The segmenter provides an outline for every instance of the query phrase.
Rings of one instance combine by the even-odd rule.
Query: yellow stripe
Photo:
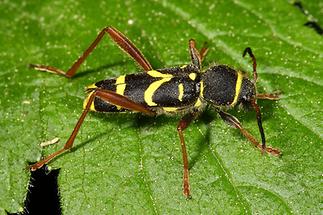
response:
[[[116,80],[116,93],[120,95],[124,95],[125,87],[126,89],[125,79],[125,75],[121,75],[123,76],[119,76]]]
[[[237,76],[236,86],[235,90],[235,94],[233,102],[229,105],[233,107],[234,106],[235,106],[238,100],[239,95],[241,90],[243,75],[241,71],[238,71]]]
[[[96,88],[98,87],[94,84],[92,84],[88,86],[85,88],[90,89]]]
[[[163,107],[163,110],[167,112],[174,112],[178,109],[175,107]]]
[[[191,73],[190,72],[189,77],[191,80],[195,80],[197,75],[195,74],[197,73]]]
[[[179,68],[183,69],[187,67],[189,65],[183,65]]]
[[[198,98],[194,106],[195,107],[200,107],[202,103],[200,99],[201,98]]]
[[[158,72],[160,71],[153,70],[151,70],[146,73],[152,77],[162,78],[163,79],[154,82],[149,85],[149,86],[144,93],[144,99],[146,103],[150,106],[157,106],[157,104],[151,100],[156,90],[164,83],[170,81],[173,76],[170,74],[166,74]]]
[[[178,86],[179,96],[178,95],[178,100],[181,101],[183,100],[184,91],[184,87],[182,83],[181,82]]]
[[[198,96],[203,97],[204,86],[204,82],[202,81],[200,81],[200,95]]]
[[[83,109],[85,109],[90,97],[94,92],[90,92],[92,93],[89,93],[85,100],[84,99],[83,105]],[[93,102],[92,102],[90,107],[90,111],[96,111],[94,105],[94,99]]]
[[[126,89],[125,79],[125,75],[121,75],[123,76],[119,76],[116,80],[116,84],[115,82],[116,88],[116,93],[120,95],[124,95],[125,87]],[[120,110],[121,108],[121,106],[117,106],[116,104],[117,109]]]
[[[200,81],[200,92],[199,97],[196,102],[194,106],[195,107],[200,107],[202,104],[202,102],[200,98],[203,98],[204,85],[203,81]]]
[[[146,103],[150,106],[156,106],[158,105],[154,102],[153,102],[152,98],[155,92],[162,84],[171,80],[172,76],[168,78],[163,78],[160,80],[156,81],[149,85],[149,86],[144,93],[144,99]]]
[[[151,70],[146,73],[152,77],[163,78],[169,78],[174,77],[170,74],[164,73],[160,73],[160,72],[155,70]]]

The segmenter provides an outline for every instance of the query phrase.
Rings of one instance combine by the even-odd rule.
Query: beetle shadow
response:
[[[234,109],[229,110],[228,113],[238,118],[241,122],[243,125],[243,121],[249,122],[250,121],[255,121],[256,123],[256,114],[255,110],[250,106],[252,105],[247,105],[249,106],[238,107]],[[257,103],[261,110],[262,121],[264,122],[265,121],[268,119],[272,118],[275,112],[276,106],[277,101],[263,100],[258,99]]]
[[[66,153],[75,151],[76,150],[77,150],[85,145],[94,141],[100,138],[105,135],[107,134],[103,132],[99,134],[91,138],[90,138],[83,142],[75,146],[74,146],[70,149],[64,153],[61,154],[55,157],[51,160],[51,163],[57,159],[61,158],[60,157],[65,155]],[[33,164],[37,162],[32,161],[28,161],[28,163]],[[63,149],[63,146],[62,147]]]
[[[148,33],[148,36],[146,35],[143,36],[142,30],[140,27],[132,26],[132,37],[137,39],[136,44],[137,47],[154,69],[164,68],[165,65],[159,54],[161,50],[157,48],[154,44],[155,42],[152,41]]]
[[[134,125],[135,124],[137,128],[142,129],[147,129],[152,128],[157,129],[164,124],[168,124],[172,123],[173,124],[177,122],[180,118],[181,117],[175,117],[163,115],[162,116],[152,117],[140,114],[139,114],[135,117],[134,121]],[[176,131],[176,129],[173,130]]]
[[[87,75],[92,74],[94,74],[117,66],[121,66],[129,64],[133,61],[129,60],[120,60],[115,62],[103,65],[93,69],[89,69],[80,71],[73,76],[73,80],[75,78],[80,78]]]
[[[210,123],[217,119],[216,114],[216,112],[214,112],[206,110],[206,111],[203,112],[196,123],[199,128],[200,123],[201,124],[206,125],[206,130],[204,134],[203,133],[197,142],[198,146],[198,147],[197,151],[193,154],[189,163],[189,169],[191,169],[202,157],[203,152],[209,147],[210,143]]]
[[[197,140],[198,144],[197,151],[194,151],[194,152],[189,162],[189,169],[191,169],[201,158],[203,151],[207,149],[210,143],[210,123],[215,120],[216,120],[216,113],[217,112],[205,110],[196,121],[192,122],[192,124],[194,124],[198,127],[202,124],[207,126],[206,132],[201,135],[201,136],[202,137]],[[182,118],[178,116],[176,120],[172,117],[168,116],[163,116],[157,117],[155,118],[142,115],[137,115],[139,116],[135,118],[135,122],[136,126],[140,129],[148,128],[152,126],[153,124],[154,129],[158,129],[159,126],[162,126],[162,124],[166,124],[171,123],[173,124],[178,121]],[[174,128],[174,132],[178,133],[177,132],[176,128]],[[188,140],[185,140],[185,143],[188,144]],[[184,136],[186,131],[188,130],[184,130]],[[178,136],[178,138],[178,143],[180,140]]]
[[[262,117],[265,121],[267,118],[271,118],[274,115],[275,111],[277,108],[277,102],[279,102],[279,100],[275,101],[266,100],[262,100],[258,99],[258,104],[262,109]]]
[[[203,112],[198,121],[196,122],[197,126],[201,124],[206,124],[206,130],[205,132],[198,141],[198,149],[191,158],[189,165],[189,170],[200,160],[204,150],[208,148],[210,144],[210,136],[211,132],[210,123],[215,120],[219,120],[223,121],[223,126],[229,126],[219,117],[217,117],[217,112],[209,109]],[[242,121],[254,121],[257,125],[256,114],[253,108],[249,107],[245,107],[241,112],[241,110],[233,109],[228,112],[238,118]],[[265,100],[259,100],[258,104],[262,109],[262,116],[263,121],[273,116],[275,107],[275,101]],[[244,138],[240,131],[236,129],[232,128],[232,134]]]
[[[94,113],[94,117],[108,123],[118,126],[125,121],[131,121],[131,126],[132,126],[140,130],[143,129],[151,129],[149,128],[157,129],[164,124],[173,124],[177,125],[177,122],[182,118],[179,116],[174,117],[170,116],[164,116],[152,117],[141,114],[114,114]],[[216,120],[223,120],[219,117],[217,117],[217,112],[211,108],[209,108],[204,111],[196,121],[191,124],[195,123],[198,128],[200,124],[201,125],[206,125],[206,130],[197,141],[198,143],[197,149],[191,157],[189,164],[189,168],[192,168],[201,158],[204,151],[209,147],[210,143],[211,128],[210,123]],[[257,124],[255,111],[251,107],[247,107],[242,109],[242,111],[237,109],[237,108],[229,110],[228,112],[236,117],[241,121],[243,126],[243,121],[253,121]],[[265,100],[259,100],[258,104],[262,109],[262,115],[263,121],[269,118],[271,118],[274,113],[275,105],[275,101]],[[81,147],[89,142],[96,140],[107,133],[102,133],[78,145],[71,150],[75,150],[80,147]],[[232,128],[233,135],[240,136],[244,138],[241,134],[237,129]],[[228,126],[224,121],[222,126]],[[177,133],[175,126],[173,131]],[[188,131],[186,130],[184,133]],[[186,142],[187,145],[187,139]]]
[[[79,149],[80,148],[81,148],[87,144],[93,142],[98,139],[99,139],[104,136],[109,134],[106,134],[108,133],[103,132],[96,135],[97,136],[92,137],[81,143],[71,148],[70,151],[72,152]]]

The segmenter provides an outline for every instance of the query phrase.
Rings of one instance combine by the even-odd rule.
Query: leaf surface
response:
[[[106,37],[81,68],[76,78],[72,80],[28,69],[28,63],[40,63],[67,69],[88,46],[103,27],[111,25],[123,32],[141,49],[154,68],[161,68],[189,63],[188,40],[194,37],[200,47],[207,40],[210,49],[204,64],[205,68],[215,63],[226,64],[250,73],[252,66],[248,58],[242,59],[243,48],[251,47],[257,58],[259,76],[258,87],[259,92],[282,91],[281,101],[258,101],[261,107],[268,145],[282,149],[282,158],[261,155],[239,132],[229,127],[210,109],[184,132],[189,153],[192,200],[186,201],[182,194],[182,163],[180,146],[176,128],[179,117],[162,117],[153,118],[132,114],[106,114],[90,113],[83,124],[72,151],[61,156],[49,164],[53,168],[60,168],[59,183],[63,214],[176,214],[208,214],[214,212],[218,214],[320,214],[322,167],[322,95],[323,87],[322,62],[323,38],[312,29],[303,25],[308,20],[302,12],[286,1],[263,1],[257,4],[250,0],[238,1],[151,1],[104,1],[100,2],[67,0],[54,2],[42,1],[5,1],[1,4],[0,35],[0,71],[2,94],[0,101],[0,146],[2,154],[0,165],[0,213],[22,210],[29,174],[25,169],[28,161],[34,161],[59,149],[69,136],[82,110],[85,86],[100,80],[138,71],[138,67]],[[254,112],[231,111],[255,137],[259,138]],[[61,143],[41,149],[38,143],[60,137]],[[318,6],[316,11],[322,11],[322,4],[314,0]]]

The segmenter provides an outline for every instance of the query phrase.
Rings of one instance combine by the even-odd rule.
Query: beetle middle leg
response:
[[[91,44],[75,62],[66,72],[60,69],[50,66],[34,64],[30,64],[30,67],[37,70],[42,71],[53,73],[65,76],[65,77],[69,78],[73,77],[78,69],[84,61],[92,52],[99,43],[105,34],[106,34],[124,51],[137,62],[140,67],[146,71],[152,70],[152,67],[149,62],[135,45],[124,35],[116,29],[112,27],[106,27],[98,34],[96,38]]]
[[[196,117],[197,117],[198,113],[197,111],[195,112],[193,112],[186,115],[180,120],[177,126],[177,130],[180,138],[180,142],[182,151],[183,167],[183,193],[187,198],[191,198],[190,194],[189,175],[189,167],[187,153],[183,132]]]
[[[268,153],[274,155],[274,156],[278,156],[280,155],[280,151],[277,149],[271,147],[265,146],[267,147],[263,148],[263,144],[260,144],[247,130],[243,128],[241,124],[237,118],[230,114],[222,111],[218,111],[219,114],[223,120],[231,126],[240,130],[240,131],[254,146],[263,151],[264,150]]]
[[[62,154],[67,151],[73,147],[74,141],[83,122],[86,116],[90,109],[91,105],[95,98],[99,98],[106,102],[116,105],[120,106],[126,109],[140,112],[149,115],[153,115],[157,114],[146,107],[140,104],[136,103],[124,96],[118,94],[112,91],[106,90],[99,88],[97,88],[91,92],[88,98],[87,102],[83,111],[69,138],[65,144],[63,148],[53,153],[29,167],[32,171],[36,170],[40,168],[45,164],[46,164],[56,157]]]

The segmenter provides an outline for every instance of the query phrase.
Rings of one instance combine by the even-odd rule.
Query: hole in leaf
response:
[[[20,213],[13,213],[18,215],[31,214],[61,214],[60,201],[58,186],[57,180],[59,173],[59,169],[49,171],[46,165],[40,169],[31,172],[31,176],[29,182],[27,195],[24,204],[24,211]]]
[[[323,30],[322,28],[310,13],[305,9],[300,1],[296,1],[292,4],[297,8],[307,17],[309,21],[304,24],[304,26],[306,26],[315,30],[319,35],[323,35]]]

